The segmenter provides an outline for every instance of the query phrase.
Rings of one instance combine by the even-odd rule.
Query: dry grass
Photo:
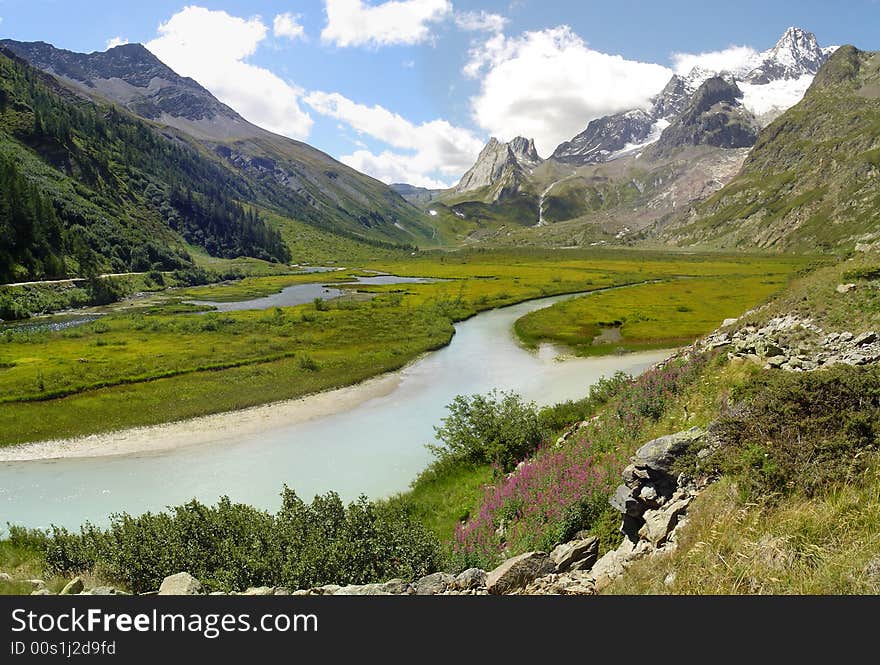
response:
[[[677,550],[668,556],[638,562],[610,588],[610,592],[620,594],[880,594],[880,463],[874,462],[858,480],[815,499],[791,499],[776,507],[741,503],[732,481],[723,480],[703,493],[694,504],[681,533]]]

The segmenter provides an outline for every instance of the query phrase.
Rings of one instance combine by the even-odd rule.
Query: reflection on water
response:
[[[310,303],[319,298],[328,300],[352,293],[351,290],[320,284],[311,283],[309,284],[299,284],[284,288],[281,292],[257,299],[235,302],[193,301],[188,301],[192,304],[212,307],[219,312],[226,312],[270,309],[274,307],[290,307]],[[380,275],[371,277],[360,277],[343,283],[350,285],[389,285],[415,283],[421,284],[439,281],[435,279],[411,277],[402,277],[390,275]]]
[[[80,314],[76,315],[62,315],[50,317],[42,317],[21,322],[6,323],[0,322],[0,333],[7,332],[55,332],[83,325],[94,321],[101,317],[97,314]]]

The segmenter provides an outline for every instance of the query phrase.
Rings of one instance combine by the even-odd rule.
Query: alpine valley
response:
[[[36,41],[0,40],[0,515],[0,594],[319,595],[880,594],[880,52],[820,43],[812,32],[792,26],[764,52],[746,47],[688,56],[688,43],[669,62],[740,62],[733,69],[668,68],[597,52],[568,27],[511,34],[530,3],[511,3],[512,18],[435,2],[352,2],[342,18],[327,1],[319,40],[310,17],[283,13],[272,24],[190,5],[158,27],[163,40],[196,16],[200,39],[218,26],[253,32],[243,71],[311,51],[323,91],[346,79],[364,103],[312,88],[315,145],[357,145],[358,152],[340,158],[258,126],[199,69],[204,84],[179,74],[154,54],[156,41],[81,54]],[[604,62],[623,88],[629,66],[656,76],[639,94],[595,107],[576,104],[565,128],[551,108],[538,109],[556,122],[552,154],[526,110],[493,137],[439,121],[417,125],[402,115],[436,94],[460,94],[435,76],[409,87],[419,65],[398,55],[421,48],[451,73],[448,36],[470,40],[481,94],[537,53],[570,48],[581,62]],[[555,72],[527,63],[543,85]],[[58,3],[58,14],[74,21],[72,3]],[[577,86],[544,86],[565,98]],[[485,127],[472,96],[473,126]],[[332,113],[313,99],[334,98]],[[421,167],[442,153],[437,171]],[[640,33],[659,40],[660,25]],[[696,13],[686,29],[701,30]]]

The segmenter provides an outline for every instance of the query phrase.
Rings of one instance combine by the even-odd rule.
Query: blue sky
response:
[[[519,134],[534,137],[544,157],[595,117],[641,105],[659,90],[672,73],[701,59],[681,57],[681,53],[734,63],[751,50],[768,50],[790,24],[814,31],[821,45],[852,43],[863,49],[880,49],[880,4],[877,0],[817,1],[746,1],[717,3],[668,0],[663,2],[524,0],[261,0],[120,2],[116,0],[0,0],[0,36],[23,40],[43,40],[63,48],[87,52],[106,49],[112,39],[143,43],[179,73],[192,76],[253,122],[311,144],[385,181],[405,180],[426,186],[455,182],[491,134],[507,140]]]

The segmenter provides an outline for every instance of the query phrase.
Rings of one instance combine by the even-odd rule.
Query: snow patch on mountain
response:
[[[807,74],[795,79],[784,79],[762,84],[756,84],[740,82],[738,84],[743,93],[742,105],[757,117],[763,127],[787,110],[801,101],[814,78],[813,74]]]
[[[654,123],[649,134],[646,139],[638,143],[632,143],[628,144],[621,149],[608,155],[607,161],[611,161],[625,157],[635,153],[639,153],[650,145],[658,141],[664,130],[670,126],[671,122],[665,118],[661,118]]]

